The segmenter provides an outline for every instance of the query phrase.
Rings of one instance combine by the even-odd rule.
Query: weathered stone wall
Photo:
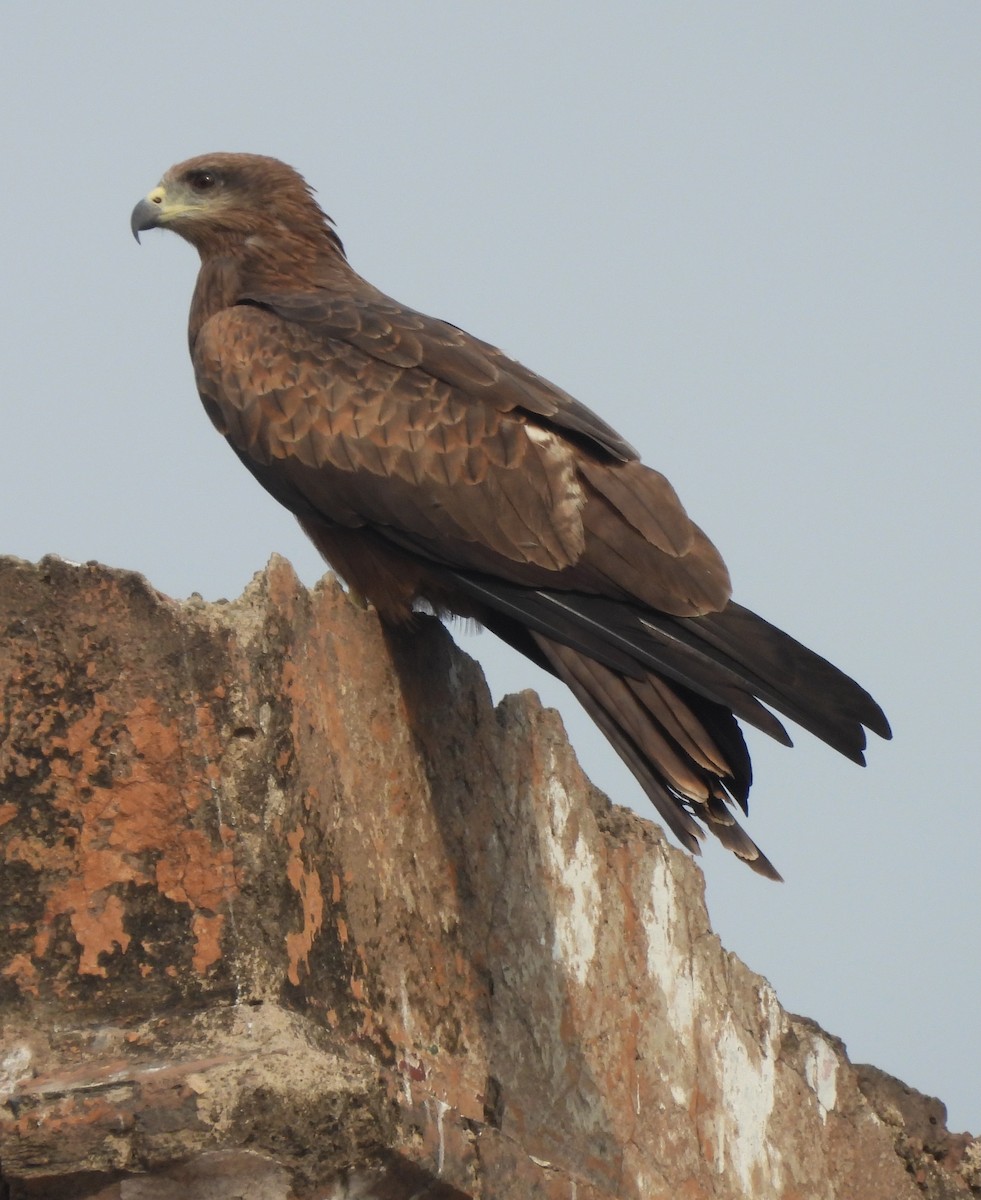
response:
[[[355,1197],[610,1198],[911,1198],[979,1195],[978,1144],[946,1134],[941,1107],[871,1069],[852,1067],[836,1039],[782,1009],[770,986],[722,948],[708,926],[698,868],[651,824],[612,806],[583,777],[556,718],[526,692],[493,708],[479,671],[435,621],[422,619],[415,635],[387,633],[329,581],[308,593],[278,559],[234,603],[172,602],[136,576],[95,566],[0,560],[0,1173],[8,1196],[205,1200]]]

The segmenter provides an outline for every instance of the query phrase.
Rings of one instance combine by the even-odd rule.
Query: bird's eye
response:
[[[217,182],[217,178],[211,171],[199,170],[189,173],[188,180],[191,187],[195,192],[205,192],[214,188]]]

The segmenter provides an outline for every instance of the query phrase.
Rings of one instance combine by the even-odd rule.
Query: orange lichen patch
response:
[[[39,838],[14,835],[7,840],[4,852],[4,860],[10,864],[17,862],[24,864],[35,870],[50,873],[73,868],[75,859],[71,849],[66,843],[57,843],[49,845]]]
[[[43,1118],[47,1138],[77,1136],[77,1131],[85,1127],[102,1126],[117,1133],[133,1121],[130,1113],[121,1111],[121,1106],[102,1097],[73,1094],[54,1101],[44,1109]],[[38,1113],[30,1108],[17,1118],[2,1122],[6,1137],[29,1140],[35,1132],[39,1123]]]
[[[44,914],[35,931],[33,953],[36,959],[48,952],[57,919],[66,917],[80,948],[79,974],[106,977],[100,956],[126,952],[131,943],[121,886],[152,885],[169,901],[188,905],[198,943],[194,962],[202,971],[215,960],[221,921],[214,918],[238,890],[230,828],[221,827],[221,846],[215,850],[214,837],[201,829],[195,813],[213,807],[214,786],[219,778],[220,745],[210,710],[197,705],[191,722],[178,723],[167,719],[155,697],[138,696],[123,713],[106,693],[95,691],[82,711],[72,707],[64,692],[47,711],[14,713],[22,744],[30,748],[5,766],[22,775],[34,760],[47,763],[47,777],[36,787],[36,799],[58,814],[62,837],[43,839],[17,834],[8,838],[2,852],[7,862],[23,862],[39,873],[45,898]],[[5,804],[0,828],[17,814],[16,806]],[[31,979],[20,970],[11,976],[27,984]]]
[[[30,995],[36,998],[39,994],[37,979],[38,975],[37,970],[29,956],[23,953],[12,956],[0,974],[14,981],[22,993]]]
[[[105,977],[107,971],[97,962],[100,954],[113,952],[116,947],[125,952],[131,941],[123,926],[124,906],[118,895],[108,895],[104,886],[120,881],[113,875],[111,879],[106,869],[106,856],[94,852],[85,862],[84,869],[52,887],[48,895],[43,918],[36,931],[33,950],[35,958],[42,958],[50,946],[56,917],[67,914],[81,953],[78,970],[80,974]],[[136,873],[131,873],[130,878],[136,878]]]
[[[92,903],[73,910],[71,914],[72,927],[82,950],[78,969],[80,974],[93,975],[105,977],[107,972],[98,962],[99,954],[116,946],[125,953],[131,940],[124,928],[123,921],[125,909],[121,899],[115,895],[107,895],[100,906]]]
[[[11,803],[0,804],[0,826],[3,826],[15,817],[19,811],[17,806]]]
[[[310,951],[323,923],[324,902],[319,874],[315,868],[306,870],[301,853],[304,829],[298,825],[286,838],[291,851],[287,866],[287,878],[300,897],[304,925],[300,931],[287,933],[286,944],[288,959],[288,980],[295,985],[300,983],[299,969],[301,964],[308,966]]]
[[[192,961],[195,970],[203,976],[211,966],[221,958],[221,935],[225,919],[223,914],[206,915],[197,911],[192,918],[191,925],[192,932],[196,940],[196,946]]]
[[[196,909],[201,908],[216,911],[237,892],[234,856],[232,848],[225,844],[218,852],[214,850],[210,839],[196,829],[185,830],[180,840],[180,854],[175,853],[158,861],[155,874],[158,890],[169,899],[187,904]]]

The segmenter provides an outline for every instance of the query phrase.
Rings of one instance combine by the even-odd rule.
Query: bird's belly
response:
[[[384,620],[398,625],[411,619],[415,602],[423,599],[437,612],[457,607],[447,604],[435,570],[398,548],[387,543],[378,535],[369,530],[334,526],[310,519],[298,518],[300,525],[332,568],[358,597],[370,603]]]

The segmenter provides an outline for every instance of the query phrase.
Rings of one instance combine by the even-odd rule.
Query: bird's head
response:
[[[223,253],[264,237],[325,237],[339,250],[341,246],[327,216],[323,213],[302,176],[287,164],[267,156],[226,153],[213,153],[192,158],[169,168],[160,181],[134,208],[131,218],[131,229],[138,242],[140,233],[153,228],[171,229],[197,248],[203,258],[213,253]]]

